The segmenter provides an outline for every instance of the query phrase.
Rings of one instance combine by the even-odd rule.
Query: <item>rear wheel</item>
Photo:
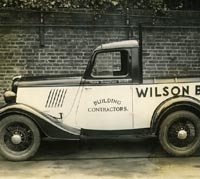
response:
[[[39,131],[37,127],[28,117],[21,115],[11,115],[6,117],[1,121],[0,122],[0,152],[3,157],[9,160],[16,161],[20,161],[27,160],[34,156],[34,155],[37,151],[40,145],[40,135]]]
[[[159,135],[159,139],[162,146],[168,153],[174,156],[188,156],[192,154],[199,148],[200,144],[200,120],[198,116],[191,112],[187,111],[178,111],[168,115],[164,120],[160,127]]]

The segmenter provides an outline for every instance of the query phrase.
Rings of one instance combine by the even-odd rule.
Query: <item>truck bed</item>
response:
[[[162,78],[163,77],[159,78],[144,78],[143,80],[143,84],[159,84],[174,83],[189,83],[196,82],[200,82],[200,77],[166,77]]]

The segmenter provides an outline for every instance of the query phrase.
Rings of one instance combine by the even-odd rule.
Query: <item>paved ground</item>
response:
[[[169,157],[160,147],[156,139],[140,139],[142,140],[124,141],[106,141],[98,140],[100,141],[78,142],[43,142],[38,153],[31,161],[21,162],[10,162],[3,159],[0,160],[0,179],[22,179],[26,178],[33,179],[58,179],[62,178],[69,179],[67,178],[80,179],[124,179],[136,178],[145,179],[180,179],[192,179],[194,178],[199,179],[200,173],[200,152],[191,157],[185,158],[177,158]]]
[[[83,142],[67,141],[52,142],[44,141],[41,146],[36,156],[31,161],[21,162],[9,162],[0,157],[0,179],[64,179],[111,179],[109,178],[116,179],[200,179],[200,149],[196,154],[191,157],[183,158],[176,158],[170,157],[164,152],[155,138],[147,139],[138,139],[122,141],[104,140]]]

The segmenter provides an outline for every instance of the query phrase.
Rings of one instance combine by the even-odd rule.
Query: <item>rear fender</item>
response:
[[[165,118],[166,116],[175,111],[182,110],[190,111],[194,113],[199,116],[200,116],[200,102],[198,99],[188,96],[183,96],[185,97],[180,96],[178,97],[173,97],[168,99],[160,104],[155,110],[151,120],[151,132],[152,134],[156,134],[158,132],[159,128],[160,125]]]
[[[61,122],[51,116],[41,112],[38,110],[26,105],[22,104],[12,104],[4,106],[0,110],[0,120],[1,120],[6,116],[8,116],[14,114],[19,114],[24,115],[28,117],[37,125],[44,135],[50,138],[57,139],[64,139],[68,140],[73,139],[79,139],[80,134],[80,130],[78,129],[73,128],[69,126],[65,125]]]

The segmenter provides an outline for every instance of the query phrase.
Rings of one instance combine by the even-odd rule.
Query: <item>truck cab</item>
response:
[[[153,135],[158,137],[163,148],[170,154],[176,156],[186,156],[190,155],[196,151],[200,144],[200,83],[200,78],[174,78],[144,79],[142,74],[141,48],[136,40],[124,41],[109,43],[98,46],[93,52],[83,75],[74,75],[27,77],[18,76],[13,79],[12,90],[5,92],[4,96],[7,105],[0,109],[0,152],[5,158],[16,161],[29,159],[34,155],[39,147],[41,139],[45,137],[53,139],[73,140],[107,138],[132,137],[135,135]]]

